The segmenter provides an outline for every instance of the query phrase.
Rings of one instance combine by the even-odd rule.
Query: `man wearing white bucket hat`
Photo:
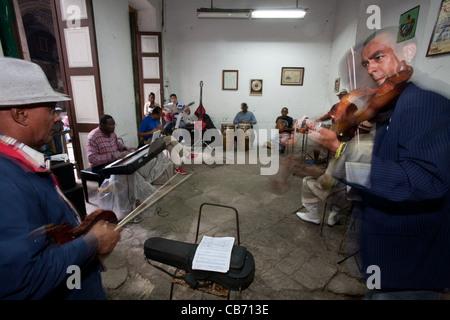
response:
[[[90,232],[63,245],[51,244],[46,238],[46,226],[70,223],[75,226],[81,222],[79,216],[59,190],[49,169],[48,160],[37,150],[52,139],[52,134],[54,123],[60,120],[55,108],[57,102],[71,100],[67,96],[56,92],[52,89],[42,69],[36,64],[22,60],[10,58],[0,58],[0,202],[2,206],[0,213],[0,271],[0,299],[40,299],[44,298],[65,299],[105,299],[106,295],[101,282],[100,265],[95,257],[99,254],[106,254],[112,251],[120,239],[120,231],[114,231],[114,225],[101,220],[93,225]]]

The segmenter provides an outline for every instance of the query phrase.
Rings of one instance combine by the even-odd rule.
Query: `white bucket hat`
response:
[[[11,58],[0,58],[0,108],[7,106],[27,105],[40,103],[66,101],[72,100],[68,96],[54,91],[41,67],[34,63],[19,59]]]

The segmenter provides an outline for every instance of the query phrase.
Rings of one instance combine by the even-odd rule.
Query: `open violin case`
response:
[[[248,288],[253,281],[255,273],[255,261],[253,256],[245,247],[240,245],[239,224],[238,213],[236,209],[232,207],[218,204],[206,203],[202,203],[199,210],[196,237],[194,243],[189,243],[156,237],[147,239],[144,244],[144,251],[147,262],[156,268],[170,275],[172,278],[184,280],[191,288],[195,289],[208,286],[214,283],[218,284],[226,289],[234,291],[240,291]],[[192,268],[193,260],[198,246],[197,241],[199,236],[199,232],[202,210],[206,206],[216,207],[230,209],[235,212],[237,235],[237,245],[234,244],[231,251],[230,266],[228,272],[224,273],[212,271],[194,270]],[[177,268],[178,270],[172,274],[165,269],[152,263],[157,262]],[[184,272],[177,273],[182,269]]]
[[[254,279],[255,269],[255,262],[253,256],[245,247],[238,245],[234,245],[231,253],[230,268],[227,273],[223,273],[210,271],[192,270],[192,263],[198,244],[195,244],[155,237],[146,240],[144,244],[144,252],[148,263],[176,279],[183,279],[191,288],[195,289],[205,285],[200,285],[199,281],[206,281],[212,283],[217,283],[227,289],[235,291],[240,291],[248,288]],[[151,263],[154,261],[174,267],[185,271],[185,274],[181,277],[171,273],[163,268]]]

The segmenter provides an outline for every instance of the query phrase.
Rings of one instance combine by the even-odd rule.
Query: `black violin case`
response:
[[[234,245],[231,254],[230,268],[227,273],[223,273],[210,271],[192,270],[192,263],[198,244],[193,244],[156,237],[153,237],[146,240],[144,244],[144,251],[147,262],[156,268],[168,274],[174,278],[181,278],[194,289],[204,285],[200,285],[198,281],[205,281],[222,285],[224,288],[235,291],[239,291],[248,288],[254,279],[255,269],[255,262],[253,256],[245,247],[238,245]],[[167,270],[151,263],[151,260],[174,267],[185,271],[185,275],[180,277],[167,271]]]

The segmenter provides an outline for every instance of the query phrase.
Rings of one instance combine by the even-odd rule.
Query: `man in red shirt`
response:
[[[93,172],[102,174],[105,178],[109,178],[109,175],[103,173],[103,168],[112,162],[119,159],[136,150],[136,148],[128,148],[120,141],[119,141],[115,132],[115,122],[112,116],[108,115],[103,115],[100,119],[99,127],[98,127],[90,132],[87,138],[87,154],[88,160]]]

